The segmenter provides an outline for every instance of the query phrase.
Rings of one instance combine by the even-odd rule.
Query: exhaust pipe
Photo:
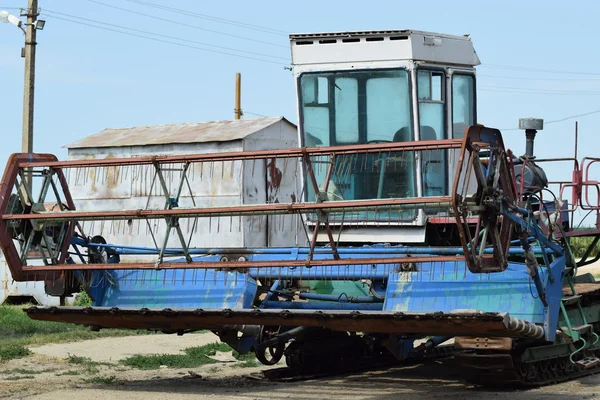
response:
[[[520,118],[519,121],[519,129],[525,130],[526,136],[526,146],[525,157],[530,159],[534,158],[534,142],[536,134],[538,130],[543,130],[543,119],[531,118]]]

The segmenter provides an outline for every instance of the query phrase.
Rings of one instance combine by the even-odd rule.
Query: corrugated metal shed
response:
[[[213,121],[207,122],[156,125],[152,126],[143,126],[127,128],[108,128],[96,134],[84,138],[66,146],[67,149],[87,148],[110,147],[142,146],[166,144],[174,144],[216,142],[222,142],[242,139],[265,128],[283,121],[295,129],[295,125],[283,117],[269,117],[263,118],[236,120]]]
[[[297,127],[282,117],[176,124],[117,129],[108,129],[67,146],[70,160],[142,157],[160,155],[207,154],[211,153],[271,150],[298,147]],[[297,160],[258,160],[194,163],[189,167],[186,177],[187,183],[178,195],[180,207],[200,207],[233,206],[242,204],[293,203],[300,195],[300,166]],[[77,208],[81,211],[132,209],[164,209],[166,196],[156,178],[154,166],[150,165],[134,167],[125,165],[105,168],[75,168],[67,176],[68,185]],[[202,248],[243,247],[284,247],[296,245],[303,230],[298,216],[290,215],[248,216],[240,218],[221,217],[201,218],[196,223],[192,220],[180,221],[183,232],[192,247]],[[102,235],[108,242],[126,246],[154,247],[154,240],[163,244],[167,230],[164,221],[154,221],[150,227],[146,221],[118,222],[82,224],[87,236]],[[174,198],[182,179],[182,165],[175,164],[163,171],[170,198]],[[171,234],[168,239],[170,247],[180,247],[176,234]]]

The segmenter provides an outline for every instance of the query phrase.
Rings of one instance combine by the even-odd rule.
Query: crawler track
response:
[[[576,363],[572,363],[568,356],[564,356],[530,361],[521,361],[521,356],[528,345],[521,345],[509,352],[477,352],[456,354],[455,358],[463,373],[466,380],[477,385],[493,387],[505,386],[524,387],[532,387],[548,385],[570,380],[593,374],[600,373],[600,361],[593,366],[587,368]],[[581,296],[581,301],[584,307],[600,303],[600,285],[596,283],[580,283],[575,285],[577,293]],[[600,358],[600,349],[597,345],[586,351],[585,356]],[[570,289],[566,288],[562,291],[565,296],[573,295]],[[581,359],[584,355],[578,355],[576,361]]]
[[[466,380],[477,385],[492,387],[506,386],[519,387],[534,387],[548,385],[582,377],[600,372],[600,364],[591,368],[586,368],[570,362],[569,357],[562,357],[545,360],[521,363],[515,362],[512,354],[458,354],[454,356],[463,373]],[[595,350],[595,356],[600,358],[600,350]]]

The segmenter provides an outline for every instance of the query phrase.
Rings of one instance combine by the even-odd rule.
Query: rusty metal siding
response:
[[[83,211],[130,209],[164,209],[165,199],[156,181],[151,189],[154,172],[153,166],[121,166],[101,168],[78,168],[71,172],[67,178],[77,207]],[[200,170],[200,165],[196,163],[188,175],[192,192],[183,190],[179,203],[181,207],[189,207],[193,206],[192,197],[198,207],[240,204],[242,182],[241,175],[241,162],[229,162],[225,163],[211,163]],[[203,143],[81,149],[69,149],[69,159],[99,159],[121,157],[125,158],[160,154],[167,155],[178,155],[200,153],[213,153],[225,151],[241,151],[243,147],[240,140],[223,143]],[[158,243],[162,243],[166,230],[165,221],[153,221],[149,224],[143,221],[107,221],[83,224],[84,231],[90,236],[101,235],[109,242],[125,246],[140,246],[153,247],[152,234]],[[243,240],[239,220],[222,217],[205,221],[194,227],[190,220],[182,221],[182,231],[187,238],[193,232],[192,247],[217,247],[229,242],[231,246],[243,246]],[[164,176],[170,191],[174,190],[181,176],[181,171],[165,171]],[[181,247],[176,237],[172,235],[168,242],[170,247]],[[181,165],[174,164],[172,169],[177,169]]]
[[[92,135],[66,146],[68,149],[85,148],[166,145],[175,143],[184,144],[215,142],[225,142],[242,139],[275,124],[284,124],[295,129],[294,125],[282,117],[263,118],[236,120],[215,121],[196,123],[168,124],[162,125],[133,127],[129,128],[106,129],[99,133]]]
[[[265,203],[268,197],[284,202],[297,195],[296,180],[297,166],[275,165],[268,171],[263,160],[255,161],[234,161],[195,163],[187,174],[191,190],[184,188],[179,201],[179,207],[207,207]],[[122,166],[95,168],[75,168],[67,177],[76,205],[82,211],[133,209],[163,209],[166,202],[157,180],[153,186],[154,169],[153,165],[135,166]],[[69,147],[70,160],[86,159],[123,158],[154,155],[179,155],[297,147],[297,134],[295,126],[283,119],[279,118],[263,129],[248,135],[244,139],[216,142],[154,144],[116,147],[95,146],[90,148]],[[296,244],[296,234],[292,228],[292,221],[282,220],[280,216],[264,217],[218,217],[200,219],[197,225],[193,226],[193,219],[181,219],[181,228],[186,239],[191,235],[190,247],[225,247],[290,246]],[[161,246],[167,228],[164,221],[149,222],[135,220],[86,223],[82,226],[88,236],[101,235],[109,242],[125,246],[154,247],[154,239]],[[172,164],[172,170],[163,172],[169,191],[174,191],[181,177],[180,164]],[[173,233],[168,242],[168,247],[181,247],[180,242]],[[143,256],[128,256],[129,260],[150,261],[151,257]],[[285,175],[273,180],[275,171]],[[291,216],[282,217],[291,220]]]
[[[290,203],[298,201],[300,194],[300,166],[297,159],[273,159],[262,161],[260,178],[265,189],[260,201],[255,197],[251,196],[251,191],[262,183],[250,174],[245,175],[244,198],[244,204],[250,204],[252,200],[259,202],[280,203]],[[283,247],[304,244],[305,238],[302,222],[298,215],[270,215],[272,216],[252,217],[256,220],[261,220],[266,241],[263,245],[273,247]],[[244,140],[244,151],[273,149],[294,148],[299,146],[298,141],[297,130],[286,124],[275,124],[249,137]],[[253,247],[251,241],[246,241],[246,247]],[[253,227],[257,226],[259,221],[254,221]],[[248,240],[253,236],[247,235]]]

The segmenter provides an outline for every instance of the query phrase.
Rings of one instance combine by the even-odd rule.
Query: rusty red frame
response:
[[[205,268],[230,268],[239,269],[272,267],[398,264],[407,261],[402,257],[375,259],[339,259],[327,215],[329,211],[372,209],[377,210],[397,208],[424,208],[444,205],[453,206],[455,223],[464,231],[465,219],[462,223],[458,207],[473,199],[458,199],[457,195],[421,198],[399,198],[344,201],[326,201],[310,203],[273,204],[202,208],[179,208],[160,210],[125,210],[90,212],[76,211],[63,172],[67,168],[163,164],[284,158],[299,158],[305,161],[311,183],[316,193],[320,192],[309,158],[317,156],[329,156],[331,161],[327,172],[325,192],[331,178],[335,157],[347,154],[359,154],[446,149],[460,149],[461,153],[454,186],[455,194],[465,154],[479,148],[488,148],[488,144],[480,142],[481,127],[471,127],[462,139],[454,139],[413,142],[399,142],[329,147],[300,148],[277,150],[168,156],[159,156],[117,159],[58,161],[54,155],[18,154],[11,156],[0,185],[0,245],[5,254],[15,281],[38,280],[38,273],[54,271],[58,273],[73,270]],[[147,219],[219,216],[234,216],[250,214],[285,214],[317,211],[321,215],[313,235],[310,254],[308,260],[259,262],[246,261],[217,263],[201,262],[176,263],[88,264],[64,264],[74,227],[78,221],[101,219]],[[63,244],[60,258],[56,265],[36,266],[23,265],[7,228],[8,221],[70,221],[68,234]],[[19,172],[29,168],[43,168],[51,171],[58,177],[69,211],[16,214],[6,214],[8,201]],[[313,260],[312,256],[320,224],[323,224],[332,248],[333,259],[323,260]],[[447,261],[464,261],[465,256],[426,256],[410,258],[412,262]],[[463,231],[461,240],[465,254],[469,254],[468,244]],[[472,263],[471,257],[467,257],[468,268],[475,271],[476,267]]]

